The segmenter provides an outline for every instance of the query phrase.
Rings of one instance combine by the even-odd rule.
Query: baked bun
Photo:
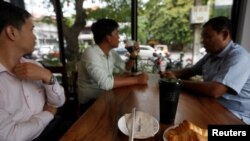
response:
[[[168,141],[207,141],[208,139],[208,133],[207,129],[200,128],[200,127],[190,122],[191,121],[184,120],[180,125],[174,128],[168,130],[165,136],[166,137]]]

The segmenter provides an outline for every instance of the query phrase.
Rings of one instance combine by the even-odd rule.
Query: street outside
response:
[[[157,68],[154,68],[155,62],[151,59],[152,60],[148,59],[145,60],[144,58],[143,60],[139,59],[138,62],[138,70],[140,71],[151,72],[153,73],[158,72]],[[185,52],[182,60],[182,67],[184,67],[188,66],[189,63],[189,66],[197,62],[193,62],[192,60],[193,58],[192,56],[192,52]],[[171,55],[169,57],[172,61],[179,62],[180,62],[180,54],[183,52],[171,52]],[[196,57],[200,59],[200,58],[205,54],[198,54],[200,55]],[[164,68],[166,65],[165,63],[165,65]]]

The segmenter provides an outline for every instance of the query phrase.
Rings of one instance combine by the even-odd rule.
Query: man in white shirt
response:
[[[125,63],[120,57],[113,49],[118,47],[119,42],[118,23],[111,19],[101,19],[94,23],[91,28],[93,33],[96,46],[87,48],[82,55],[81,60],[79,65],[78,80],[78,95],[79,101],[83,104],[87,102],[91,99],[93,99],[98,96],[101,90],[109,90],[115,88],[132,85],[143,84],[147,84],[148,76],[147,74],[143,73],[139,75],[135,76],[125,75],[124,72],[130,72],[133,66],[134,66],[138,51],[138,48],[134,49],[134,51],[130,53],[129,61]],[[123,75],[113,75],[118,73]]]
[[[31,15],[27,11],[9,4],[9,3],[0,1],[0,141],[29,141],[38,137],[52,120],[53,120],[58,108],[64,104],[65,100],[64,90],[58,83],[48,69],[43,68],[40,64],[22,57],[24,55],[33,52],[36,38],[32,31],[34,27]]]

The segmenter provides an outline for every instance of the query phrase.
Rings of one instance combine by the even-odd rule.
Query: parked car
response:
[[[49,57],[58,58],[60,57],[60,54],[59,47],[54,45],[37,45],[32,53],[32,58],[36,60],[36,61],[40,61],[43,60],[49,56]]]
[[[139,55],[141,59],[148,59],[153,57],[153,53],[157,53],[156,52],[151,46],[147,45],[139,45],[140,49]]]
[[[123,47],[120,47],[113,49],[119,54],[123,61],[124,59],[125,61],[128,60],[128,55],[129,57],[128,53],[129,54],[127,50],[128,49],[126,49]]]
[[[140,59],[146,59],[153,58],[153,53],[157,53],[156,52],[151,46],[147,45],[139,45],[140,49],[139,55]],[[123,47],[120,47],[113,49],[120,55],[123,60],[129,59],[128,58],[128,54],[129,54],[127,50],[128,49],[126,49]]]
[[[129,52],[123,47],[117,47],[119,48],[114,48],[114,49],[119,55],[123,55]]]

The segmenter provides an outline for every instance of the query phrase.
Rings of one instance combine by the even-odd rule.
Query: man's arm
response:
[[[148,75],[144,73],[136,76],[114,76],[114,84],[113,88],[116,88],[126,86],[140,84],[147,84],[148,76]]]
[[[189,68],[185,68],[181,70],[179,70],[173,71],[173,72],[177,78],[185,79],[189,79],[191,77],[197,75]]]
[[[217,98],[221,96],[230,90],[229,88],[222,84],[217,82],[211,81],[213,82],[199,82],[187,80],[183,80],[182,85],[182,89],[187,91],[191,93],[197,94],[204,95],[211,97]]]
[[[140,50],[139,45],[140,44],[136,43],[132,52],[128,52],[130,53],[129,59],[126,63],[126,64],[125,68],[126,66],[126,70],[129,70],[127,71],[131,70],[136,62],[137,58],[138,60],[138,55]]]
[[[161,77],[174,78],[188,79],[193,76],[196,75],[191,69],[187,68],[185,69],[170,71],[166,71],[161,74]]]
[[[127,68],[124,68],[128,71],[130,71],[133,67],[136,61],[136,57],[135,56],[133,60],[133,58],[128,58],[130,59],[126,62],[126,66],[125,67]]]
[[[229,91],[230,89],[226,86],[220,83],[214,81],[208,82],[201,82],[186,80],[189,78],[195,75],[196,75],[192,70],[188,68],[189,69],[185,69],[174,71],[167,71],[162,74],[163,77],[172,78],[180,78],[185,80],[182,80],[182,89],[183,89],[191,93],[204,95],[212,97],[217,98],[221,96],[225,93]]]
[[[31,140],[37,137],[44,129],[54,117],[52,113],[47,111],[44,111],[32,116],[31,118],[25,121],[16,121],[13,119],[11,114],[10,114],[6,111],[2,109],[0,109],[0,134],[1,132],[0,140],[3,141],[22,141]]]
[[[58,84],[50,85],[49,82],[51,78],[52,74],[50,71],[35,63],[25,62],[27,63],[23,63],[17,64],[13,70],[13,73],[19,78],[25,80],[40,80],[41,86],[44,82],[45,92],[47,97],[46,98],[45,104],[42,111],[38,113],[33,115],[29,115],[32,111],[23,111],[24,113],[27,112],[27,116],[25,120],[18,121],[15,118],[16,115],[9,113],[6,107],[0,107],[0,134],[1,132],[0,140],[12,141],[27,140],[31,140],[35,138],[40,135],[40,134],[54,117],[56,113],[58,107],[64,103],[65,99],[63,88]]]
[[[64,104],[65,100],[64,90],[62,86],[56,81],[55,80],[55,84],[49,84],[52,77],[52,73],[47,69],[42,67],[37,64],[27,62],[25,63],[21,63],[16,65],[14,69],[14,73],[17,77],[22,79],[37,80],[41,80],[44,82],[44,86],[46,91],[47,103],[53,106],[58,107],[62,106]]]

